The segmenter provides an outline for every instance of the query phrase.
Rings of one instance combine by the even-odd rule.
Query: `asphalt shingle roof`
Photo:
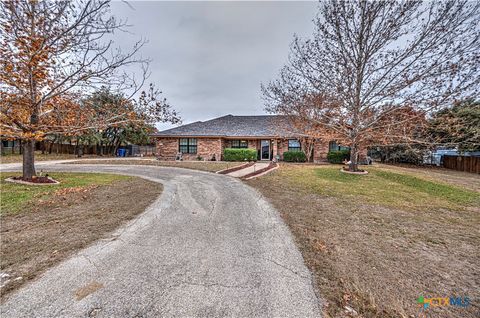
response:
[[[278,115],[241,116],[240,116],[227,115],[202,122],[199,121],[163,131],[153,134],[153,136],[187,136],[191,137],[196,136],[229,137],[292,137],[299,134],[294,132],[289,120],[288,116]]]

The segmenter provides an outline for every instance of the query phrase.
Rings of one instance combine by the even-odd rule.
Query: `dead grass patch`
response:
[[[269,175],[246,182],[261,191],[279,211],[290,228],[303,255],[306,265],[311,269],[320,294],[326,301],[324,312],[327,317],[416,317],[420,310],[415,300],[420,296],[431,297],[467,296],[472,300],[479,299],[480,239],[478,232],[480,218],[478,205],[479,195],[463,187],[452,187],[446,182],[437,182],[430,178],[414,177],[400,169],[390,168],[390,174],[379,168],[369,168],[369,176],[356,176],[341,174],[336,166],[332,167],[284,165]],[[435,308],[426,313],[434,317],[478,317],[479,302],[473,301],[468,309],[453,307]]]
[[[141,178],[95,174],[79,174],[74,187],[59,189],[55,188],[47,195],[40,193],[27,197],[29,204],[22,204],[22,209],[14,212],[2,214],[0,230],[1,234],[0,268],[3,278],[1,293],[2,300],[11,292],[26,282],[36,277],[50,267],[58,263],[79,250],[87,246],[96,240],[106,237],[115,229],[145,210],[158,196],[162,190],[162,185]],[[82,178],[89,181],[98,177],[112,181],[107,183],[78,185]],[[68,179],[68,174],[59,174],[60,178]],[[12,197],[15,192],[14,188],[9,190]],[[16,205],[21,201],[14,201]],[[12,185],[18,187],[23,187],[18,185]]]

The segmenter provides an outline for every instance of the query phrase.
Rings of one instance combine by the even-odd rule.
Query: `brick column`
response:
[[[320,139],[316,139],[314,145],[314,151],[313,158],[314,162],[322,162],[327,161],[327,156],[329,149],[329,143]]]
[[[277,156],[278,152],[278,141],[279,140],[275,139],[272,141],[273,147],[273,156],[272,160]]]

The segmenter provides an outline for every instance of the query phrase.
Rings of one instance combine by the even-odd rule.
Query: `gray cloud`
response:
[[[260,83],[274,78],[287,59],[289,47],[294,33],[304,36],[309,36],[313,30],[312,20],[316,14],[317,2],[132,2],[128,4],[115,1],[112,5],[112,13],[119,18],[127,18],[132,26],[127,33],[119,33],[113,37],[120,47],[127,47],[140,38],[145,38],[149,41],[142,51],[142,55],[152,59],[150,81],[155,83],[163,92],[172,105],[180,112],[185,123],[227,114],[264,114],[260,91]],[[162,130],[169,125],[159,125]]]

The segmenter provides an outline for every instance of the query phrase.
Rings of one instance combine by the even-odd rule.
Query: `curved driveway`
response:
[[[320,317],[320,311],[309,273],[289,231],[280,218],[278,212],[253,189],[234,178],[203,172],[183,169],[145,166],[127,166],[48,164],[43,163],[37,168],[46,171],[107,172],[140,176],[164,184],[164,191],[157,201],[142,214],[112,235],[79,252],[15,293],[1,307],[1,317]],[[75,296],[77,290],[90,288],[95,291],[79,301]]]

